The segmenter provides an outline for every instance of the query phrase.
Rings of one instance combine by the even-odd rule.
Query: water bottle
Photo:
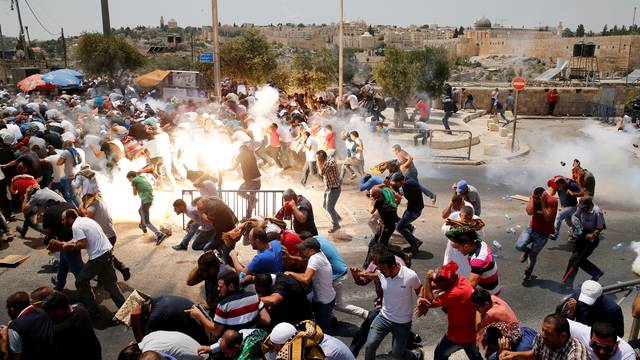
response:
[[[622,249],[624,245],[622,244],[624,243],[618,243],[616,244],[612,247],[613,252],[614,251],[616,251]]]
[[[516,234],[516,230],[512,227],[507,229],[506,228],[506,233],[509,234]]]
[[[512,218],[509,214],[505,214],[504,216],[507,220],[511,221],[509,220],[512,220]]]
[[[502,246],[497,240],[493,240],[492,243],[492,251],[494,256],[499,258],[502,250]]]

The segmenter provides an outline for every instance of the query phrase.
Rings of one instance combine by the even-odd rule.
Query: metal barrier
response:
[[[470,160],[471,156],[471,149],[473,140],[473,136],[471,131],[467,130],[449,130],[433,129],[428,130],[429,144],[433,151],[432,143],[433,139],[433,132],[440,132],[450,134],[455,133],[459,133],[468,134],[468,138],[467,155],[466,157],[462,156],[446,155],[432,155],[433,157],[438,158],[461,159],[466,160]]]
[[[625,292],[625,293],[617,302],[618,305],[625,301],[628,296],[633,293],[640,284],[640,279],[622,282],[606,286],[603,287],[603,294],[613,295],[618,293]],[[637,339],[640,331],[640,320],[634,317],[631,328],[628,338],[629,341]],[[567,296],[563,298],[562,303],[563,305],[570,296]]]
[[[218,197],[240,218],[244,217],[248,204],[247,199],[239,194],[253,194],[257,199],[257,203],[249,216],[257,215],[265,217],[271,217],[284,205],[283,190],[219,190]],[[188,189],[182,191],[182,199],[189,204],[199,196],[199,191]],[[183,229],[185,226],[185,218],[183,214]]]
[[[591,113],[593,117],[604,123],[611,124],[615,123],[616,111],[615,106],[607,104],[601,103],[591,103]]]

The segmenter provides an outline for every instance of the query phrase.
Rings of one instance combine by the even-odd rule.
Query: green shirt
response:
[[[153,202],[153,190],[152,186],[145,178],[141,176],[136,176],[132,181],[132,186],[136,189],[139,196],[141,200],[141,204],[145,204]]]

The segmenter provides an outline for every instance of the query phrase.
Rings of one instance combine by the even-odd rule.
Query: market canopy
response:
[[[47,73],[42,76],[42,80],[49,83],[61,88],[74,88],[80,86],[83,75],[73,70],[67,69],[60,69],[62,70],[57,70]]]
[[[154,87],[161,83],[171,72],[167,70],[155,70],[145,74],[139,76],[134,79],[134,83],[139,86],[149,88]]]
[[[17,83],[17,85],[23,92],[27,92],[35,90],[52,90],[56,88],[56,86],[43,80],[43,74],[34,74],[24,79]]]

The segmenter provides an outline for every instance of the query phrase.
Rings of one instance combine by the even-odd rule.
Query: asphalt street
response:
[[[528,120],[519,123],[519,130],[534,150],[528,156],[501,163],[474,167],[419,164],[421,181],[439,195],[436,207],[428,206],[416,224],[416,235],[425,242],[419,254],[414,258],[413,269],[423,278],[426,270],[441,265],[446,241],[439,229],[443,222],[440,213],[451,195],[450,184],[459,179],[465,179],[479,190],[482,200],[482,218],[486,224],[486,242],[499,242],[502,248],[497,261],[500,273],[500,281],[504,288],[501,296],[510,304],[523,324],[537,329],[542,318],[553,310],[566,293],[559,286],[571,250],[564,227],[559,240],[549,242],[539,257],[535,273],[537,278],[524,287],[521,281],[524,265],[519,262],[520,254],[513,248],[517,234],[507,233],[512,228],[518,233],[528,225],[524,202],[504,200],[504,196],[516,194],[529,195],[534,186],[544,186],[547,179],[564,171],[563,175],[570,176],[570,167],[561,167],[560,161],[571,161],[575,156],[567,151],[565,159],[547,156],[548,142],[569,142],[580,135],[574,130],[584,124],[579,121],[548,121]],[[178,242],[183,233],[179,231],[157,247],[149,235],[143,236],[134,223],[117,224],[119,237],[115,252],[119,259],[131,267],[133,277],[127,282],[118,284],[126,295],[135,288],[153,296],[172,294],[184,296],[200,302],[204,295],[202,287],[187,287],[185,281],[188,271],[195,266],[199,254],[191,250],[187,252],[176,252],[169,247]],[[601,281],[605,285],[637,278],[631,270],[631,265],[636,256],[628,247],[640,229],[633,202],[610,201],[598,198],[598,189],[608,185],[599,182],[596,188],[596,201],[605,211],[607,226],[604,239],[590,259],[606,272]],[[19,290],[30,291],[40,286],[49,285],[51,276],[46,267],[49,257],[39,238],[31,231],[27,240],[16,238],[13,242],[0,244],[0,257],[12,254],[27,254],[31,257],[15,268],[0,268],[0,298],[3,302],[9,294]],[[345,184],[339,204],[341,213],[352,215],[339,235],[333,238],[350,266],[360,266],[365,255],[369,234],[365,213],[368,203],[366,198],[355,190],[355,184]],[[424,318],[414,319],[413,328],[423,338],[428,358],[432,358],[433,348],[445,332],[447,324],[446,315],[441,311],[431,311]],[[102,343],[104,359],[115,359],[119,351],[133,339],[132,332],[124,327],[112,327],[104,329],[99,324],[97,332]],[[374,286],[360,287],[348,281],[347,302],[369,309],[373,306]],[[321,226],[320,232],[325,235],[329,225],[321,209],[320,184],[300,191],[311,198]],[[333,331],[348,343],[360,320],[338,312],[339,326]],[[102,305],[112,311],[116,311],[112,301],[101,290],[98,295]],[[631,323],[630,308],[631,300],[627,299],[622,305],[627,317],[627,330]],[[280,188],[288,188],[298,174],[294,173],[281,181]],[[382,345],[378,353],[383,354],[390,350],[390,336]],[[122,199],[137,208],[138,200],[128,195]],[[575,284],[579,284],[588,277],[580,271]],[[70,294],[75,294],[71,275],[67,287]],[[0,324],[9,320],[5,311],[0,313]],[[249,248],[241,250],[247,259],[252,255]],[[621,167],[619,177],[633,169]],[[597,169],[597,164],[586,164],[586,168]],[[623,244],[621,249],[612,249],[618,242]],[[631,163],[637,168],[639,162]],[[597,180],[600,175],[594,171]]]

